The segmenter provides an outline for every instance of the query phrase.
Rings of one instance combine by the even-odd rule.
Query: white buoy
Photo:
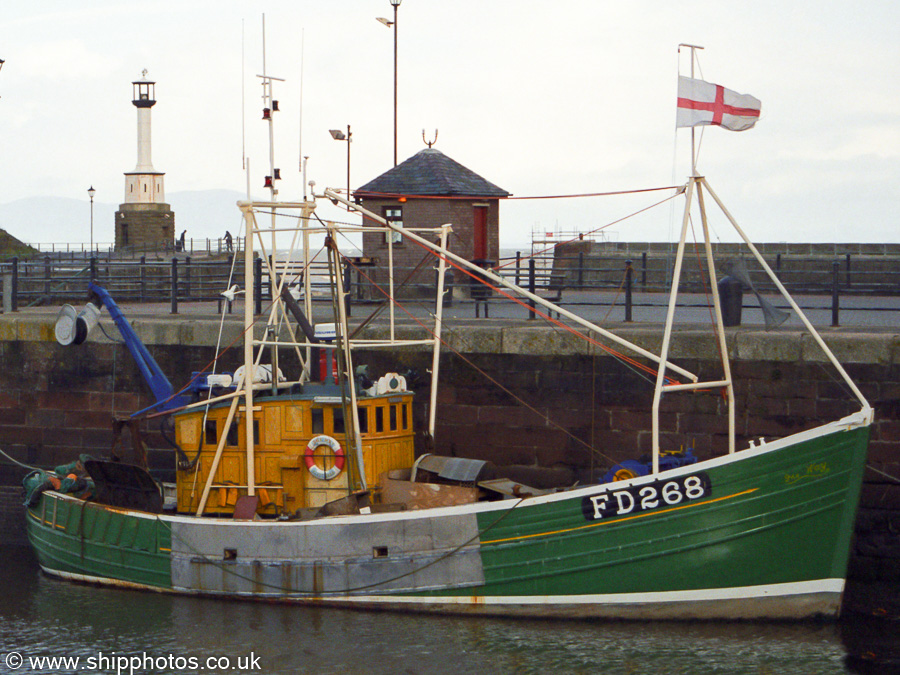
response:
[[[75,340],[75,328],[77,316],[77,312],[73,306],[66,304],[59,311],[55,326],[55,336],[58,343],[63,346],[68,346]]]

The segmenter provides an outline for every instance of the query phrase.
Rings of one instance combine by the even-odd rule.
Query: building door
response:
[[[488,218],[488,205],[474,205],[473,251],[473,259],[486,259],[488,254],[488,230],[487,226]]]

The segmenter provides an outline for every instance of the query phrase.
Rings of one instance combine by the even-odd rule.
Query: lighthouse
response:
[[[165,203],[164,174],[153,168],[151,157],[151,111],[155,103],[155,82],[147,78],[147,70],[143,70],[141,79],[134,81],[132,102],[137,110],[137,163],[133,171],[125,173],[125,190],[124,201],[116,212],[115,245],[117,250],[129,248],[167,248],[173,245],[175,228],[174,215],[169,204]]]

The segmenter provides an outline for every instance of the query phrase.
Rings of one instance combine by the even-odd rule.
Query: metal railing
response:
[[[47,255],[22,261],[16,258],[0,263],[0,293],[3,297],[2,311],[13,312],[25,307],[83,302],[89,280],[104,286],[119,302],[170,303],[172,313],[177,313],[180,302],[224,301],[222,294],[231,284],[243,285],[243,255],[223,258],[176,256],[166,259],[144,256],[133,259]],[[557,256],[543,261],[518,255],[489,264],[496,272],[532,292],[565,305],[599,306],[622,305],[626,321],[632,321],[635,307],[659,306],[657,299],[650,303],[648,294],[669,292],[667,278],[672,275],[662,260],[648,260],[646,254],[637,261],[579,255],[568,260]],[[842,297],[867,296],[877,298],[866,308],[873,311],[895,311],[899,306],[886,298],[900,296],[900,260],[896,268],[870,269],[847,256],[824,262],[820,259],[786,259],[780,256],[771,262],[792,295],[819,295],[815,309],[825,309],[821,298],[831,296],[832,325],[839,326]],[[352,304],[384,302],[385,271],[368,259],[349,259],[344,272],[345,295]],[[456,270],[447,272],[445,305],[453,302],[474,303],[476,316],[505,300],[462,272]],[[437,276],[429,264],[415,268],[395,270],[394,279],[406,281],[397,286],[398,296],[425,298],[434,292]],[[326,290],[330,277],[324,262],[309,267],[314,299],[331,299]],[[263,302],[271,301],[272,288],[264,281],[262,259],[256,259],[254,274],[259,281],[253,301],[259,314]],[[680,287],[683,293],[705,294],[708,290],[698,274],[685,273]],[[755,290],[766,295],[774,290],[760,272],[751,275]],[[279,273],[288,275],[289,282],[299,286],[300,270],[280,264]],[[527,318],[534,318],[533,301],[528,303]]]
[[[92,249],[87,243],[33,243],[28,245],[37,251],[36,257],[50,256],[55,259],[86,260],[93,258],[100,260],[125,259],[137,259],[141,257],[166,257],[176,253],[181,253],[192,256],[219,255],[243,251],[243,237],[233,237],[230,246],[226,237],[218,238],[195,238],[185,239],[183,246],[179,240],[172,242],[156,242],[127,246],[116,247],[113,242],[95,242]]]
[[[171,302],[173,313],[177,312],[178,301],[218,300],[232,277],[232,256],[222,260],[193,260],[190,256],[165,260],[148,260],[144,255],[136,260],[112,260],[93,257],[86,259],[53,258],[48,255],[42,258],[23,261],[13,258],[0,264],[5,311],[15,311],[23,307],[80,302],[86,298],[88,282],[95,281],[106,288],[118,302]],[[243,279],[243,258],[238,258],[234,267],[234,278]]]
[[[833,273],[837,269],[842,292],[872,295],[900,295],[900,257],[886,256],[855,256],[849,253],[838,257],[828,256],[806,257],[777,254],[766,259],[768,263],[791,294],[831,294],[834,284]],[[645,252],[637,257],[587,255],[583,253],[571,256],[546,256],[538,262],[538,268],[551,269],[556,279],[570,288],[591,289],[617,287],[621,284],[623,267],[630,261],[635,275],[635,284],[643,291],[669,292],[674,262],[674,251],[669,255],[658,254],[650,256]],[[691,265],[686,254],[681,283],[682,289],[687,292],[703,292],[706,272],[695,265]],[[775,285],[759,270],[752,278],[756,290],[763,293],[775,292]],[[515,267],[519,269],[527,263],[517,254]]]

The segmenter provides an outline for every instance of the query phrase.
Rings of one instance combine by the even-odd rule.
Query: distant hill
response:
[[[24,244],[4,230],[0,229],[0,259],[4,259],[16,256],[21,256],[33,254],[35,250]]]
[[[91,225],[90,202],[86,200],[47,196],[26,198],[0,205],[0,228],[16,239],[44,248],[50,244],[87,244],[91,238]],[[166,195],[174,213],[176,237],[186,229],[186,238],[205,239],[222,237],[226,229],[234,233],[240,228],[241,217],[235,203],[246,196],[241,192],[229,190],[206,190],[208,191],[174,192]],[[95,200],[93,216],[93,241],[104,247],[114,241],[114,220],[118,204],[103,203]]]

